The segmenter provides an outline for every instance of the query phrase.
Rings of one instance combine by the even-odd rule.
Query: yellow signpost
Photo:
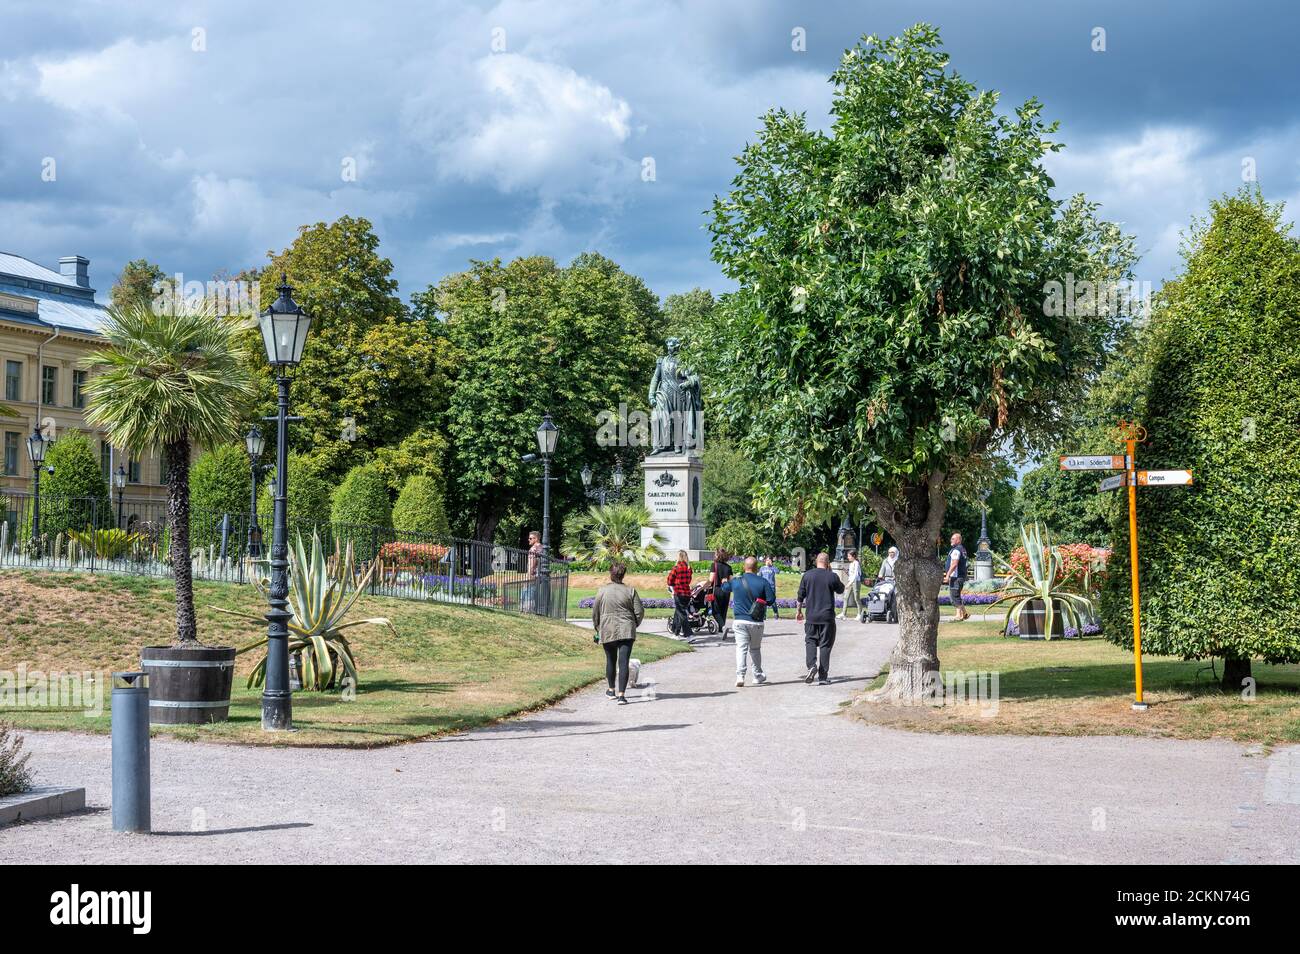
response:
[[[1129,515],[1132,616],[1135,678],[1135,699],[1132,709],[1145,712],[1149,705],[1144,701],[1141,647],[1140,585],[1138,563],[1137,488],[1141,486],[1184,486],[1192,484],[1192,472],[1188,470],[1138,471],[1136,467],[1136,445],[1147,438],[1147,431],[1138,422],[1120,421],[1117,430],[1118,439],[1125,444],[1125,455],[1086,455],[1064,456],[1060,458],[1061,470],[1123,470],[1123,474],[1104,479],[1099,488],[1102,492],[1127,486]]]

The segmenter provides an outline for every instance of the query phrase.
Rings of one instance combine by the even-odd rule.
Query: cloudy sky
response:
[[[895,33],[919,19],[939,25],[956,69],[981,86],[1001,90],[1007,108],[1034,94],[1069,148],[1049,162],[1061,194],[1084,190],[1140,239],[1139,277],[1157,286],[1177,268],[1178,231],[1216,195],[1239,188],[1248,159],[1269,198],[1300,200],[1300,58],[1294,54],[1300,15],[1293,0],[1262,2],[1002,0],[992,2],[566,0],[486,2],[314,0],[310,3],[4,0],[0,47],[0,247],[55,267],[60,255],[86,254],[102,297],[125,260],[144,256],[195,279],[263,262],[266,250],[288,245],[299,225],[353,213],[373,220],[406,296],[474,259],[544,253],[565,261],[584,250],[601,250],[662,294],[724,284],[709,258],[703,211],[732,178],[735,155],[774,105],[803,111],[823,125],[832,93],[826,79],[844,49],[863,33]],[[1104,29],[1105,52],[1094,51],[1096,28]]]

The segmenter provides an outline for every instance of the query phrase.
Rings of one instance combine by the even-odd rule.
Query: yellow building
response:
[[[0,405],[14,413],[0,418],[0,490],[31,491],[33,472],[25,441],[37,426],[52,441],[70,430],[83,431],[100,451],[101,466],[107,480],[121,466],[129,478],[123,494],[128,506],[133,501],[165,499],[159,455],[154,452],[136,459],[110,446],[101,431],[86,426],[84,388],[90,373],[82,367],[82,360],[104,344],[99,332],[105,309],[94,301],[95,290],[89,286],[89,260],[79,256],[63,257],[57,272],[17,255],[0,251]]]

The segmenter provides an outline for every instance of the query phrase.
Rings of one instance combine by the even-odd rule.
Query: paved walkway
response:
[[[1267,759],[1232,743],[1103,738],[1011,738],[917,734],[863,725],[836,713],[875,672],[894,641],[893,626],[842,624],[830,687],[802,683],[802,640],[796,623],[774,622],[764,646],[769,685],[735,689],[732,645],[712,644],[645,668],[633,705],[618,707],[593,688],[535,715],[459,736],[366,752],[273,749],[153,741],[153,836],[114,835],[109,819],[109,738],[45,732],[26,735],[43,783],[85,785],[94,812],[0,829],[0,861],[57,862],[446,862],[992,862],[1243,863],[1300,861],[1300,747],[1283,748]]]

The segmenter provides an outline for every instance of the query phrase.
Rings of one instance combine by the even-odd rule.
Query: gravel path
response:
[[[711,644],[647,667],[631,705],[618,707],[593,688],[535,715],[459,736],[365,752],[244,747],[153,741],[153,836],[115,835],[109,818],[109,738],[65,733],[28,733],[41,783],[85,785],[92,812],[0,829],[0,862],[166,862],[170,863],[311,862],[981,862],[1244,863],[1300,861],[1300,747],[1282,748],[1267,759],[1231,743],[1105,738],[1015,738],[920,734],[863,725],[835,714],[887,656],[895,630],[882,624],[842,624],[831,687],[803,685],[801,628],[788,619],[770,624],[764,648],[769,685],[735,689],[732,645]]]

